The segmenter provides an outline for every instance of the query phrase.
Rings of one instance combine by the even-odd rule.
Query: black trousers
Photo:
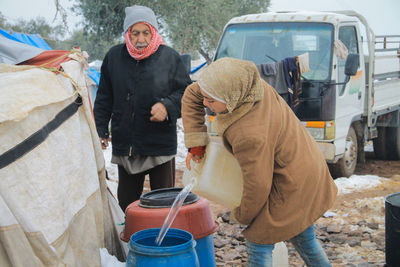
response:
[[[163,164],[154,167],[146,171],[136,174],[132,175],[127,173],[123,166],[119,165],[118,166],[119,183],[117,192],[119,204],[123,211],[125,211],[126,207],[131,203],[139,199],[143,191],[143,188],[145,177],[148,173],[149,177],[151,191],[156,189],[174,187],[175,183],[175,157],[173,159]]]

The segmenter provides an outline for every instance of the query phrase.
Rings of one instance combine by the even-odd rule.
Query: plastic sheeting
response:
[[[6,31],[0,28],[0,34],[7,38],[21,43],[30,45],[39,48],[46,50],[50,50],[52,49],[47,43],[45,40],[43,40],[39,34],[27,34],[15,32]]]
[[[17,64],[32,58],[40,54],[45,50],[21,43],[15,40],[9,39],[1,35],[0,36],[0,63],[11,64]]]
[[[38,56],[40,53],[43,60],[48,54],[42,54],[47,50],[53,50],[47,43],[39,34],[28,34],[13,32],[6,31],[0,28],[0,63],[11,64],[18,64]],[[91,67],[87,73],[90,78],[99,86],[100,73],[96,71]],[[92,90],[91,94],[95,97],[96,92],[97,88]],[[55,51],[59,53],[63,51],[61,51]]]

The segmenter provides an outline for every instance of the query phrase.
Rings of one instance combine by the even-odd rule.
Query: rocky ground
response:
[[[385,266],[385,218],[384,199],[386,195],[396,192],[400,192],[400,161],[382,161],[374,159],[373,153],[367,153],[367,162],[357,167],[356,175],[376,175],[380,177],[391,178],[376,187],[346,194],[339,195],[331,211],[333,216],[320,218],[315,224],[316,233],[333,266]],[[244,226],[229,222],[229,211],[217,204],[211,202],[210,206],[219,224],[219,229],[214,238],[217,266],[246,266],[247,256],[243,237],[240,233]],[[289,266],[305,266],[302,260],[291,244],[287,242],[289,258]],[[181,172],[177,172],[178,187],[180,182]]]

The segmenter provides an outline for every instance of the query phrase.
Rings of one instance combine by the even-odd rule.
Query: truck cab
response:
[[[374,67],[374,61],[364,62],[365,58],[363,44],[368,48],[369,54],[375,55],[369,46],[370,41],[362,38],[360,27],[360,18],[366,23],[364,18],[353,12],[336,13],[332,12],[273,12],[247,15],[231,19],[226,25],[217,49],[214,60],[224,57],[232,57],[252,61],[257,65],[278,62],[288,58],[306,54],[308,58],[309,71],[301,73],[301,82],[302,92],[299,99],[299,104],[294,111],[303,124],[319,145],[327,161],[338,176],[350,176],[354,171],[358,160],[363,157],[364,142],[374,137],[374,126],[372,120],[373,84],[368,84],[369,80],[373,79],[373,72],[369,73],[369,66]],[[351,74],[348,69],[353,63],[353,70]],[[400,100],[400,87],[397,91]],[[367,23],[366,28],[370,30]]]

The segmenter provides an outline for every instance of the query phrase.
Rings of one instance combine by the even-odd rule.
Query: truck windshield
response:
[[[226,57],[232,57],[252,61],[256,64],[261,64],[273,62],[278,62],[288,57],[292,57],[307,53],[309,54],[309,63],[310,71],[302,74],[303,77],[310,80],[325,80],[330,79],[330,70],[332,55],[333,26],[327,23],[277,22],[267,22],[263,23],[256,23],[234,24],[228,26],[225,31],[218,47],[215,59]]]

